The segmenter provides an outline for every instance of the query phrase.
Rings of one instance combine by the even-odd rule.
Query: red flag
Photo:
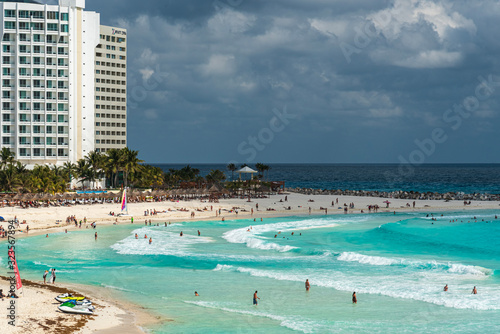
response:
[[[22,287],[22,283],[18,268],[16,259],[15,258],[15,253],[13,248],[9,248],[8,254],[9,258],[12,263],[12,267],[14,271],[16,279],[16,286],[17,290],[20,290]]]

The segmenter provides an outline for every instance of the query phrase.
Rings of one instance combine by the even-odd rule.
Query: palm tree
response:
[[[206,176],[206,180],[211,183],[218,183],[226,179],[226,175],[221,170],[215,169],[217,170],[211,170],[209,174]]]
[[[90,171],[90,179],[94,184],[94,189],[95,187],[95,183],[100,173],[101,173],[101,169],[103,164],[103,157],[101,153],[95,151],[91,151],[85,158],[85,160],[89,167]]]
[[[127,187],[130,175],[139,171],[141,166],[142,160],[138,159],[137,154],[138,156],[138,151],[130,150],[130,149],[126,147],[126,148],[122,149],[123,165],[125,176],[124,180],[125,182],[125,187]]]
[[[255,166],[258,172],[259,172],[259,176],[262,177],[263,177],[264,167],[265,165],[261,163],[257,163]]]
[[[116,149],[111,149],[106,152],[104,167],[108,174],[113,180],[113,187],[116,188],[118,181],[118,176],[119,172],[123,169],[123,157],[120,150]]]
[[[268,165],[263,164],[262,166],[263,170],[263,174],[265,172],[267,172],[267,178],[264,179],[268,180],[269,176],[269,170],[272,168]]]
[[[8,191],[17,191],[17,188],[20,184],[20,179],[15,166],[11,163],[9,163],[4,169],[0,171],[0,184],[3,190]]]
[[[236,165],[233,163],[229,163],[231,164],[228,164],[226,168],[227,168],[227,170],[231,171],[231,180],[234,181],[234,173],[237,169]]]
[[[85,160],[86,159],[82,159],[78,160],[76,165],[75,167],[75,171],[78,179],[80,179],[77,181],[82,183],[82,187],[84,187],[84,182],[90,179],[91,177],[90,173],[91,175],[90,169],[88,165]]]
[[[11,163],[10,164],[14,163],[15,154],[9,148],[5,147],[3,147],[0,151],[0,156],[2,170],[7,164]]]
[[[62,168],[63,174],[65,179],[67,183],[71,184],[73,178],[77,173],[75,164],[74,164],[70,162],[65,162]]]

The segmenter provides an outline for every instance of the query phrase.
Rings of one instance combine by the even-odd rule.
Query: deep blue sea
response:
[[[286,182],[286,187],[295,187],[321,189],[363,190],[391,191],[400,190],[406,191],[433,192],[445,193],[446,192],[485,193],[500,194],[500,164],[433,164],[418,166],[414,166],[394,164],[270,164],[271,168],[266,178],[270,180]],[[191,166],[200,170],[200,174],[204,176],[209,173],[211,169],[219,169],[225,171],[229,181],[232,176],[224,164],[192,164]],[[186,165],[176,164],[152,164],[167,171],[171,168],[180,169]]]

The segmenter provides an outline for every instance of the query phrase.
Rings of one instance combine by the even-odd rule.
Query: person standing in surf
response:
[[[305,286],[306,291],[309,291],[310,289],[310,284],[308,280],[309,279],[306,279]]]
[[[447,290],[448,292],[448,285],[446,284],[444,288],[445,293]]]
[[[48,274],[48,272],[46,269],[43,275],[44,284],[46,284],[46,278]]]
[[[357,304],[357,299],[356,292],[353,292],[352,299],[353,304]]]
[[[53,267],[51,274],[50,282],[53,284],[55,284],[56,275],[55,271],[57,270],[54,268]]]
[[[477,289],[475,285],[474,287],[471,294],[477,294]]]
[[[258,290],[257,292],[256,290],[253,296],[253,305],[258,305],[258,304],[257,300],[260,299],[257,295]]]

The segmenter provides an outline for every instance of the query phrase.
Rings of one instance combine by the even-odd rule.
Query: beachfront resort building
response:
[[[100,25],[100,44],[96,47],[95,68],[95,151],[104,153],[111,148],[121,149],[127,146],[127,109],[126,104],[127,64],[126,60],[127,40],[127,31],[120,28]]]
[[[109,137],[111,147],[119,141],[123,146],[126,119],[125,96],[125,31],[116,29],[108,34],[108,27],[100,27],[100,14],[85,10],[85,0],[59,0],[59,5],[47,5],[28,0],[20,1],[0,0],[1,12],[1,78],[1,147],[7,147],[14,153],[17,160],[31,167],[37,164],[52,164],[61,165],[68,161],[74,163],[96,149],[96,143],[108,142]],[[102,113],[106,114],[105,138],[96,138],[97,134],[101,135],[100,124]],[[119,116],[119,121],[112,120]]]

